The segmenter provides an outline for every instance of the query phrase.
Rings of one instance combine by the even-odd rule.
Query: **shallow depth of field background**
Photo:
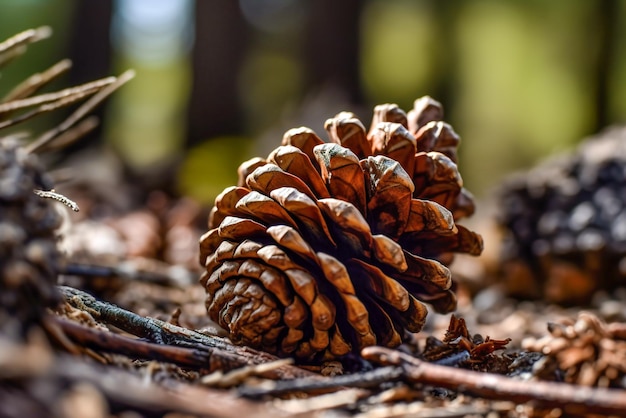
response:
[[[0,9],[0,37],[4,39],[31,26],[51,25],[54,36],[31,47],[27,55],[1,72],[0,96],[19,81],[67,56],[75,62],[72,72],[51,87],[60,88],[134,68],[138,76],[102,108],[103,126],[81,146],[100,146],[114,151],[132,172],[149,175],[175,167],[173,176],[166,176],[169,186],[209,204],[224,187],[235,183],[237,164],[251,156],[264,156],[279,143],[285,129],[306,125],[324,138],[323,121],[341,110],[353,110],[368,128],[373,105],[393,101],[408,111],[414,99],[427,94],[444,103],[446,119],[462,137],[460,168],[467,187],[479,197],[488,193],[508,172],[527,167],[545,156],[568,148],[606,126],[626,121],[626,0],[499,1],[495,0],[180,0],[3,0]],[[21,128],[39,131],[64,115],[55,113]]]

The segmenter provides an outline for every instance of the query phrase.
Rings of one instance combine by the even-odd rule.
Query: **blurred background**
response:
[[[529,166],[547,155],[572,147],[582,138],[626,119],[626,1],[608,0],[497,1],[493,0],[108,0],[3,0],[0,15],[0,39],[29,28],[50,24],[55,36],[30,47],[34,50],[1,73],[0,94],[4,95],[17,82],[67,56],[75,63],[70,73],[56,84],[58,89],[134,68],[138,76],[114,95],[100,111],[104,125],[79,146],[99,146],[119,157],[126,170],[163,188],[210,203],[223,188],[235,183],[238,163],[253,156],[264,156],[279,143],[285,129],[305,125],[324,137],[323,122],[341,110],[353,110],[368,127],[373,105],[393,101],[408,111],[416,98],[429,94],[444,104],[446,119],[462,137],[460,169],[468,189],[480,197],[488,192],[509,172]],[[34,121],[26,127],[36,131],[63,117],[61,112]]]

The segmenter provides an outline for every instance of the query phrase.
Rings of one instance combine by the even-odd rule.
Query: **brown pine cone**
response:
[[[472,196],[464,189],[456,164],[456,148],[460,139],[448,124],[441,122],[442,112],[440,104],[426,96],[418,101],[408,115],[395,105],[377,105],[369,133],[353,113],[342,112],[324,124],[332,143],[325,143],[309,128],[300,128],[287,131],[281,145],[265,159],[255,158],[240,165],[238,186],[225,189],[217,198],[209,220],[209,230],[200,240],[201,262],[207,268],[200,281],[207,290],[206,306],[210,317],[228,331],[233,342],[300,359],[329,359],[375,344],[393,347],[401,344],[406,331],[419,332],[423,325],[428,310],[420,301],[428,302],[439,312],[450,312],[457,305],[447,264],[453,252],[464,252],[477,255],[483,250],[480,236],[456,224],[454,220],[473,213]]]
[[[541,377],[554,376],[554,371],[558,370],[562,373],[564,381],[587,386],[592,386],[624,388],[626,380],[626,324],[620,323],[605,324],[602,320],[592,313],[582,311],[575,320],[566,319],[558,323],[548,323],[548,329],[550,334],[538,339],[530,338],[524,340],[522,344],[525,349],[544,353],[548,357],[533,371]]]
[[[51,186],[50,180],[45,176],[36,155],[26,152],[13,137],[0,138],[0,313],[0,331],[15,337],[25,333],[28,328],[39,320],[45,309],[60,301],[60,297],[55,286],[60,255],[57,249],[55,231],[62,220],[49,199],[45,199],[35,194],[34,190],[50,190]]]

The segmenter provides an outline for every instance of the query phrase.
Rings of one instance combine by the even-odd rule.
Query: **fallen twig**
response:
[[[320,393],[334,391],[342,387],[365,388],[376,387],[382,383],[396,380],[403,375],[403,370],[399,367],[385,367],[365,372],[338,376],[330,378],[318,378],[314,379],[308,378],[268,382],[261,386],[241,386],[237,391],[243,396],[256,398],[264,396],[274,396],[292,392],[315,392]]]
[[[197,368],[205,368],[211,370],[216,370],[222,367],[221,363],[216,367],[211,366],[211,352],[207,350],[202,350],[177,347],[152,343],[141,340],[86,326],[76,322],[58,317],[54,317],[54,321],[58,324],[68,338],[82,346],[103,351],[126,355],[132,358],[137,358],[167,362],[186,367]]]
[[[272,362],[255,365],[246,366],[224,373],[224,370],[218,370],[201,378],[201,382],[203,385],[222,388],[229,388],[240,384],[251,376],[264,376],[267,372],[285,365],[290,365],[293,363],[293,359],[286,358],[288,359],[282,359]]]
[[[483,373],[437,365],[424,362],[416,358],[398,351],[375,346],[362,349],[362,356],[366,359],[380,364],[400,366],[404,372],[404,378],[410,382],[437,386],[459,391],[465,394],[489,399],[506,400],[518,403],[534,402],[543,406],[561,408],[565,413],[580,414],[612,414],[621,415],[626,409],[626,391],[620,390],[586,387],[561,383],[534,381],[524,381],[490,373]]]
[[[222,361],[222,369],[227,370],[246,365],[259,364],[278,360],[275,356],[246,347],[235,346],[221,338],[207,335],[152,318],[145,318],[112,304],[98,300],[92,296],[80,290],[65,286],[59,286],[59,290],[65,297],[67,302],[75,308],[87,311],[97,320],[114,326],[133,335],[145,338],[157,344],[173,346],[210,352],[214,362]],[[286,365],[266,373],[269,378],[291,378],[312,376],[315,374],[294,366]]]

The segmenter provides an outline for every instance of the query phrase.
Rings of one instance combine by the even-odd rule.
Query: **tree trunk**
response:
[[[330,86],[341,89],[352,103],[360,104],[363,99],[359,69],[360,61],[360,19],[363,4],[363,0],[347,0],[338,2],[333,0],[312,0],[309,5],[310,9],[308,24],[305,30],[304,61],[308,88],[321,88]]]
[[[226,134],[242,133],[242,108],[238,95],[238,78],[247,47],[249,28],[240,11],[238,2],[229,0],[196,0],[195,42],[192,54],[193,78],[191,95],[188,112],[188,128],[187,145],[191,146],[211,137]]]

